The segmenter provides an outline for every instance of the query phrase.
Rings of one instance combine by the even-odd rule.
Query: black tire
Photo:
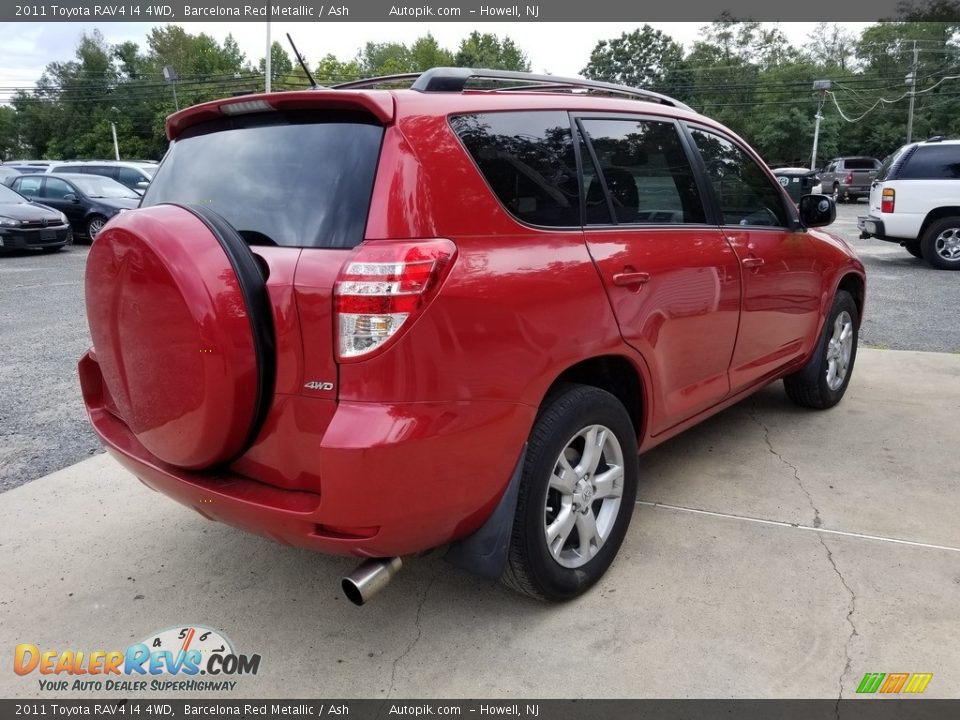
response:
[[[921,243],[918,241],[914,241],[912,242],[908,242],[903,244],[904,249],[914,257],[921,259],[923,258],[921,247]]]
[[[818,409],[826,409],[834,406],[841,400],[847,388],[854,369],[858,343],[859,321],[857,307],[851,295],[846,291],[838,290],[815,351],[805,367],[801,370],[784,378],[784,387],[789,398],[798,405]],[[850,354],[842,380],[838,385],[832,386],[828,378],[830,343],[838,319],[844,311],[848,314],[852,327],[852,344]]]
[[[565,385],[545,402],[532,430],[525,459],[506,570],[501,579],[504,584],[517,591],[541,600],[563,600],[573,598],[587,591],[608,569],[622,544],[634,510],[639,470],[637,459],[636,433],[628,413],[619,400],[609,393],[594,387],[579,385]],[[591,499],[593,494],[570,497],[587,498],[580,513],[573,509],[568,514],[576,523],[561,540],[558,547],[571,547],[565,552],[574,553],[574,538],[579,544],[579,523],[583,514],[593,518],[597,528],[608,523],[606,537],[598,544],[594,555],[577,567],[564,567],[548,548],[545,532],[552,508],[547,504],[558,501],[557,490],[550,487],[550,479],[559,466],[561,452],[574,452],[579,433],[595,425],[609,429],[618,446],[623,460],[619,504],[604,505],[608,500]],[[612,465],[606,455],[611,451],[604,444],[596,468],[597,478]],[[579,488],[593,478],[587,475],[576,482]],[[557,517],[562,510],[558,502]],[[596,511],[604,521],[596,519]]]
[[[940,219],[934,222],[928,227],[921,240],[920,245],[923,258],[933,267],[944,270],[960,270],[960,252],[956,252],[952,258],[947,256],[948,250],[941,243],[945,234],[948,240],[954,244],[960,237],[960,217],[953,216]]]
[[[87,236],[91,243],[94,241],[96,236],[108,219],[100,215],[94,215],[87,220],[86,231]]]
[[[840,190],[839,184],[835,183],[833,186],[833,191],[832,195],[834,200],[836,204],[843,204],[845,201],[844,196]]]

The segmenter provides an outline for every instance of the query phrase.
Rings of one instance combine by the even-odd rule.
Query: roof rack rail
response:
[[[614,84],[605,82],[513,71],[451,67],[436,67],[420,73],[409,73],[365,79],[338,84],[332,87],[339,89],[352,89],[375,86],[402,80],[413,80],[410,89],[421,92],[463,92],[471,79],[527,83],[519,86],[499,88],[499,90],[526,91],[572,90],[579,89],[599,91],[655,102],[693,112],[691,107],[673,98],[653,91]]]

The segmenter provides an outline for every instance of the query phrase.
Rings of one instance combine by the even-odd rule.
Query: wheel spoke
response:
[[[623,468],[620,466],[609,466],[609,469],[594,477],[594,483],[596,488],[595,499],[612,498],[620,497],[622,494],[622,488]]]
[[[577,473],[566,458],[564,454],[561,454],[556,467],[550,479],[550,487],[554,488],[566,495],[572,494],[578,478]]]
[[[595,554],[602,542],[597,531],[596,518],[591,509],[584,513],[576,513],[576,523],[579,539],[579,546],[578,551],[582,559],[589,559]]]
[[[579,474],[589,473],[593,474],[599,463],[603,446],[606,441],[607,430],[598,426],[592,426],[588,431],[584,439],[585,441],[583,453],[576,468]]]
[[[578,514],[574,512],[570,505],[563,507],[554,522],[549,525],[546,530],[546,536],[548,548],[554,557],[558,557],[564,546],[572,530],[575,525]]]

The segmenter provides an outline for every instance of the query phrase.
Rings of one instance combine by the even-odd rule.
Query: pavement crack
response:
[[[850,598],[849,610],[846,616],[846,621],[850,627],[850,633],[844,645],[845,664],[838,680],[838,695],[835,707],[835,714],[838,720],[840,719],[839,704],[843,697],[844,689],[844,680],[852,665],[852,659],[850,653],[850,648],[853,641],[859,634],[853,619],[856,609],[856,595],[840,571],[831,552],[822,535],[817,537],[827,554],[827,558],[837,576]]]
[[[441,566],[427,585],[419,601],[415,621],[416,635],[407,646],[401,654],[394,659],[391,671],[390,684],[387,692],[386,699],[390,699],[395,686],[395,677],[399,663],[411,652],[420,640],[422,635],[421,616],[424,605],[430,592],[442,573],[446,569]]]
[[[763,430],[765,443],[769,452],[779,459],[778,460],[792,471],[797,485],[807,498],[809,506],[813,512],[813,517],[812,526],[819,529],[822,525],[822,520],[819,509],[814,502],[812,495],[805,486],[800,476],[798,468],[783,457],[774,447],[771,441],[769,428],[759,417],[756,410],[756,407],[752,407],[749,414],[752,420]]]

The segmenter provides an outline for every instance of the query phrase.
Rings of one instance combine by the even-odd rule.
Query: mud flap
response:
[[[525,443],[511,477],[498,505],[485,523],[473,534],[451,544],[443,559],[455,566],[487,579],[496,580],[504,573],[511,538],[521,479],[527,448]]]

